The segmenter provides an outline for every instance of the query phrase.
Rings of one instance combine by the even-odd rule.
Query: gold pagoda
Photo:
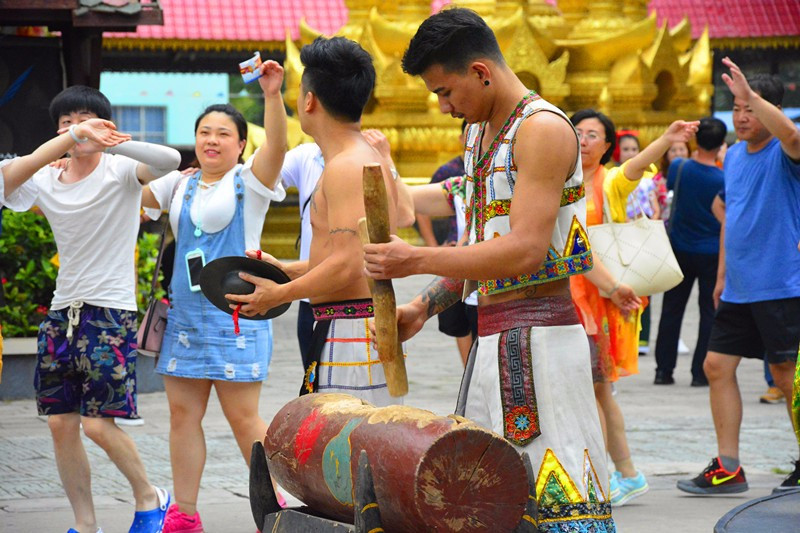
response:
[[[507,63],[528,86],[569,113],[588,106],[603,111],[614,120],[618,128],[637,129],[644,143],[651,141],[667,125],[678,118],[693,119],[709,114],[712,94],[712,58],[707,29],[694,44],[687,19],[672,29],[657,26],[655,14],[647,15],[647,0],[559,0],[557,8],[542,0],[463,0],[457,4],[477,11],[494,30]],[[364,128],[380,128],[388,137],[401,176],[427,177],[458,152],[459,121],[440,113],[435,97],[427,91],[421,80],[402,73],[401,56],[420,23],[430,14],[430,0],[405,0],[401,3],[385,0],[345,0],[349,13],[349,22],[337,33],[359,42],[373,57],[377,75],[376,87],[363,118]],[[302,69],[298,49],[321,34],[301,21],[299,44],[286,38],[286,103],[294,108]]]

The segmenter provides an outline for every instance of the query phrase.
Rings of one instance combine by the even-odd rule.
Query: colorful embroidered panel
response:
[[[585,194],[584,184],[582,183],[576,186],[570,187],[565,187],[562,192],[562,197],[560,206],[563,207],[574,203],[584,198]]]
[[[481,156],[480,148],[486,124],[473,124],[468,131],[465,154],[465,165],[468,206],[466,213],[466,223],[470,244],[485,241],[510,233],[510,209],[517,177],[517,168],[513,154],[516,133],[525,119],[538,112],[545,111],[557,114],[568,121],[562,111],[543,100],[532,90],[518,104],[486,151]],[[588,241],[585,237],[585,193],[581,166],[577,164],[572,175],[565,181],[556,222],[550,242],[550,249],[546,259],[537,272],[521,274],[513,277],[478,281],[478,292],[483,295],[494,294],[523,287],[552,281],[587,272],[593,265]],[[560,249],[570,252],[559,255]],[[576,223],[580,229],[573,228]]]
[[[537,476],[536,487],[538,510],[536,523],[540,532],[553,533],[583,532],[592,533],[616,533],[616,528],[612,517],[610,503],[606,498],[587,450],[584,451],[584,464],[583,481],[585,496],[578,488],[551,448],[546,450]]]
[[[501,396],[504,420],[504,437],[515,445],[523,446],[541,434],[533,377],[530,336],[531,327],[519,327],[503,331],[499,338],[498,358]]]

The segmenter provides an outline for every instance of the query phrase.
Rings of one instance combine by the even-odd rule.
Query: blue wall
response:
[[[193,124],[196,118],[205,107],[213,103],[229,103],[228,75],[216,73],[155,73],[105,72],[101,75],[100,89],[109,99],[113,106],[155,106],[166,107],[166,144],[173,146],[194,146]]]

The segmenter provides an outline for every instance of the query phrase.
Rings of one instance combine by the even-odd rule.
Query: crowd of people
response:
[[[441,332],[456,338],[464,373],[465,415],[528,453],[538,479],[556,470],[575,484],[577,495],[539,498],[538,515],[560,531],[615,531],[611,510],[648,491],[646,476],[633,462],[613,384],[620,377],[637,373],[641,344],[649,339],[649,300],[621,281],[592,253],[587,227],[645,216],[663,220],[685,279],[664,295],[655,349],[657,385],[674,384],[681,323],[695,280],[699,286],[700,325],[691,368],[691,386],[708,386],[719,449],[708,467],[696,477],[678,482],[678,489],[695,494],[723,494],[748,490],[737,447],[743,408],[735,373],[742,357],[763,359],[776,388],[790,402],[800,334],[800,131],[781,111],[782,83],[772,76],[747,77],[727,58],[724,79],[734,97],[734,125],[739,141],[725,153],[726,126],[715,118],[674,122],[644,148],[634,131],[618,132],[610,116],[590,108],[567,115],[524,85],[505,62],[492,30],[472,11],[454,7],[424,20],[402,58],[403,71],[422,78],[444,113],[462,120],[463,153],[439,169],[428,186],[408,187],[398,177],[387,138],[377,130],[361,130],[361,116],[376,82],[371,56],[354,41],[320,38],[301,50],[303,72],[297,106],[299,123],[315,142],[286,151],[286,118],[281,93],[283,69],[273,60],[259,66],[267,142],[246,161],[241,160],[248,128],[241,114],[227,103],[207,107],[194,122],[196,168],[179,173],[180,154],[170,148],[132,140],[111,122],[111,104],[98,90],[76,86],[59,93],[49,108],[59,134],[29,155],[0,163],[0,203],[16,211],[38,206],[53,228],[61,263],[51,307],[39,331],[35,384],[39,413],[48,416],[58,471],[76,519],[70,532],[99,532],[91,494],[90,465],[79,431],[98,444],[130,482],[136,504],[131,532],[202,532],[197,500],[207,452],[201,423],[213,387],[246,463],[252,441],[262,439],[269,424],[258,414],[258,401],[273,353],[271,321],[246,321],[234,332],[230,316],[204,299],[191,266],[193,260],[245,255],[279,266],[291,280],[283,284],[241,273],[256,288],[251,294],[225,295],[242,317],[255,317],[290,301],[301,300],[297,326],[303,393],[347,392],[381,407],[403,401],[389,394],[369,323],[374,314],[368,280],[431,274],[438,276],[414,300],[398,307],[398,331],[405,342],[437,313]],[[137,419],[134,250],[141,206],[155,219],[166,211],[174,240],[167,327],[156,371],[163,376],[169,407],[173,492],[151,485],[134,443],[113,419]],[[427,246],[413,246],[395,237],[387,244],[362,244],[358,234],[362,167],[378,162],[387,192],[391,233],[416,221]],[[290,186],[298,189],[301,215],[300,261],[281,261],[259,248],[264,219],[272,201],[283,201]],[[777,490],[800,488],[800,461]],[[437,240],[430,217],[448,217]]]

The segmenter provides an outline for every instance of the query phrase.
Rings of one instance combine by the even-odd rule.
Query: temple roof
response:
[[[698,38],[702,33],[705,26],[709,26],[709,38],[715,39],[800,36],[800,0],[741,0],[731,1],[709,0],[651,0],[649,4],[650,11],[656,10],[659,25],[666,19],[670,27],[677,25],[686,15],[690,20],[693,38]]]
[[[309,26],[325,34],[335,34],[348,20],[348,11],[343,0],[160,0],[164,18],[164,26],[139,26],[135,33],[105,33],[106,37],[128,39],[183,41],[272,42],[284,42],[286,29],[290,30],[292,39],[299,40],[299,22],[304,16]],[[659,24],[666,19],[670,27],[676,25],[686,16],[690,19],[693,38],[698,38],[707,24],[711,39],[718,39],[791,37],[800,35],[800,0],[650,0],[649,9],[657,12]],[[434,11],[449,1],[445,0],[433,0],[432,7]]]
[[[328,35],[336,33],[348,20],[348,12],[343,0],[159,0],[164,16],[164,26],[140,26],[135,33],[106,33],[105,37],[170,40],[268,41],[283,42],[286,37],[286,29],[290,29],[292,39],[299,39],[299,20],[304,17],[310,26]],[[250,16],[242,16],[245,12]]]

